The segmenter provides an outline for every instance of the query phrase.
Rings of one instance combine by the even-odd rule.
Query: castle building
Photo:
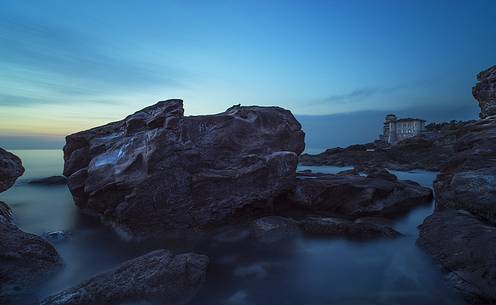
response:
[[[393,114],[388,114],[385,118],[383,129],[383,134],[381,137],[384,141],[390,144],[394,144],[407,138],[413,137],[419,134],[425,130],[425,120],[413,118],[403,118],[399,119]]]

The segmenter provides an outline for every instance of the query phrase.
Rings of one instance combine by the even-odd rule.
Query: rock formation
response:
[[[496,115],[496,66],[492,67],[479,73],[477,76],[478,83],[472,88],[472,93],[475,98],[478,102],[481,110],[480,114],[480,118],[484,119],[490,116]]]
[[[381,144],[370,143],[365,145],[352,145],[346,148],[331,148],[319,154],[314,155],[304,154],[300,156],[300,164],[305,165],[355,166],[362,167],[382,167],[395,170],[411,170],[415,169],[438,170],[443,167],[453,154],[456,141],[456,130],[444,130],[436,132],[428,132],[415,137],[406,139],[390,147],[385,147]]]
[[[447,273],[450,281],[458,288],[468,301],[474,304],[496,304],[495,286],[496,282],[495,256],[496,250],[496,124],[494,101],[494,90],[496,66],[478,74],[479,83],[472,89],[481,106],[481,120],[464,124],[457,129],[453,148],[454,152],[444,165],[434,184],[436,199],[436,209],[433,215],[426,219],[420,228],[420,235],[417,243],[439,263]]]
[[[54,270],[61,265],[61,260],[55,248],[41,237],[21,231],[12,221],[12,212],[9,206],[5,202],[0,202],[0,303],[2,303],[13,300],[20,295],[26,293],[32,288],[36,286],[46,275]],[[9,188],[15,183],[16,179],[25,172],[20,159],[15,155],[0,148],[0,192],[4,191]]]
[[[169,100],[161,102],[130,115],[123,120],[67,136],[64,151],[64,175],[68,177],[68,186],[80,208],[99,214],[134,236],[151,234],[166,230],[211,227],[227,222],[240,214],[248,214],[270,208],[274,199],[294,187],[298,155],[304,150],[304,135],[299,124],[290,112],[279,107],[235,106],[220,114],[199,116],[184,116],[182,100]]]
[[[140,257],[127,261],[116,268],[98,275],[76,286],[49,297],[40,303],[40,305],[77,305],[100,304],[119,304],[138,301],[155,301],[161,304],[186,304],[194,297],[205,281],[207,268],[209,260],[207,256],[192,253],[175,255],[165,250],[156,250]]]
[[[342,236],[361,240],[377,238],[388,238],[390,239],[399,237],[402,235],[397,231],[388,226],[372,222],[356,221],[351,221],[346,219],[342,219],[330,217],[308,217],[298,222],[303,231],[303,232],[311,234],[331,236]]]
[[[448,209],[443,211],[437,211],[425,220],[421,227],[418,243],[423,249],[441,264],[442,268],[447,272],[447,276],[451,283],[461,292],[467,300],[474,304],[495,304],[496,300],[496,227],[482,222],[475,216],[463,210]]]
[[[0,148],[0,192],[4,191],[11,187],[15,182],[17,178],[21,176],[25,172],[21,162],[20,158],[11,153],[4,150],[4,149]]]
[[[23,232],[6,217],[0,217],[0,304],[14,299],[18,296],[27,292],[34,287],[48,274],[56,270],[61,264],[61,259],[53,246],[39,236]],[[7,206],[0,202],[0,210],[8,210]]]
[[[279,216],[268,216],[255,220],[250,226],[250,234],[252,238],[263,243],[269,244],[272,243],[297,237],[301,234],[301,232],[296,222],[292,219]]]
[[[403,212],[419,204],[432,202],[432,190],[411,181],[397,181],[394,175],[387,175],[377,177],[371,176],[366,177],[347,174],[330,174],[310,175],[306,174],[298,179],[294,191],[290,193],[288,199],[294,206],[322,214],[339,215],[354,218],[371,215],[385,215]]]

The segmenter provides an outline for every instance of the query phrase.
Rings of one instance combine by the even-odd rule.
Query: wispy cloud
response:
[[[142,90],[155,87],[163,88],[184,86],[185,72],[171,65],[156,62],[152,64],[132,56],[128,49],[121,45],[111,46],[109,42],[100,40],[90,33],[84,33],[70,28],[23,16],[0,12],[0,68],[0,88],[3,94],[0,98],[0,105],[17,105],[39,103],[55,103],[57,98],[68,103],[76,97],[91,95],[123,93],[135,90]],[[43,98],[42,93],[49,93],[50,98]]]
[[[378,87],[374,88],[358,88],[353,90],[353,91],[342,94],[337,94],[331,95],[322,99],[317,102],[321,103],[338,103],[342,104],[351,103],[356,103],[364,101],[374,96],[385,95],[391,94],[403,88],[402,86],[395,86],[397,87],[381,88]]]

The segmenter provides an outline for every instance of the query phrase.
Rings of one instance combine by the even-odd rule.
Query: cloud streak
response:
[[[403,88],[402,86],[395,86],[397,87],[383,88],[378,87],[374,88],[358,88],[348,93],[331,95],[320,100],[319,103],[330,103],[328,104],[336,103],[343,104],[356,103],[364,101],[370,98],[375,96],[388,95],[394,93]]]
[[[114,46],[93,36],[65,27],[57,26],[43,21],[5,13],[0,13],[0,66],[4,72],[0,76],[0,87],[4,93],[0,98],[0,105],[15,105],[39,103],[53,103],[55,99],[34,98],[25,91],[53,92],[66,102],[70,102],[73,97],[139,90],[155,87],[165,88],[176,87],[183,87],[186,73],[178,68],[158,63],[151,63],[133,58],[122,45]],[[14,77],[29,88],[14,88],[11,84]]]

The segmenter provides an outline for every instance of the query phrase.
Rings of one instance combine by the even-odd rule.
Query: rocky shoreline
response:
[[[49,275],[53,273],[62,266],[62,261],[59,255],[53,246],[41,237],[23,231],[18,228],[13,221],[11,208],[5,203],[0,201],[0,303],[11,302],[23,294],[27,293]],[[25,171],[20,158],[0,148],[0,192],[4,191],[11,187],[15,182]]]
[[[481,107],[480,120],[464,122],[455,122],[431,125],[425,133],[392,146],[386,146],[380,142],[330,149],[318,155],[301,155],[300,162],[305,165],[366,166],[381,166],[391,169],[405,170],[424,169],[441,171],[434,184],[436,207],[432,216],[428,217],[420,227],[420,234],[417,244],[435,259],[446,273],[449,280],[462,294],[468,302],[475,304],[491,304],[496,303],[495,285],[496,273],[495,265],[496,241],[496,89],[496,65],[476,75],[478,82],[471,91]]]
[[[480,73],[473,94],[481,106],[481,120],[431,126],[428,132],[390,147],[379,142],[332,149],[314,156],[304,154],[304,132],[290,111],[278,107],[234,106],[217,115],[185,116],[182,100],[163,101],[134,113],[122,120],[67,136],[64,151],[64,177],[57,176],[30,181],[34,184],[49,186],[67,183],[76,204],[81,210],[97,215],[133,240],[172,233],[204,234],[218,242],[229,242],[250,239],[268,245],[306,234],[364,240],[401,238],[402,234],[381,221],[380,217],[392,217],[433,200],[433,191],[412,181],[400,180],[385,169],[407,170],[420,168],[440,171],[434,184],[435,212],[421,224],[417,244],[440,264],[455,287],[473,304],[495,304],[496,252],[496,126],[495,109],[496,67]],[[78,305],[93,303],[118,304],[131,301],[154,300],[167,304],[186,304],[193,298],[206,280],[209,257],[196,253],[174,254],[166,250],[155,250],[45,299],[41,304]],[[64,264],[54,247],[46,240],[18,229],[12,221],[10,207],[0,202],[1,280],[0,301],[6,301],[25,291]],[[0,149],[0,191],[8,189],[24,171],[20,158]],[[352,165],[355,169],[334,174],[296,172],[298,161],[304,165]]]

